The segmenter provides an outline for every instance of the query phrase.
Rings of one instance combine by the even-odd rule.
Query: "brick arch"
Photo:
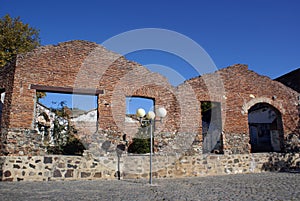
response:
[[[243,104],[242,109],[242,113],[245,115],[247,115],[250,108],[259,103],[266,103],[272,106],[276,109],[282,114],[285,114],[285,111],[280,102],[272,99],[271,98],[263,97],[257,97],[259,98],[254,98],[247,102],[248,103]]]

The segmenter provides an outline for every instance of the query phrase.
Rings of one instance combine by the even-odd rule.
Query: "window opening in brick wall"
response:
[[[1,125],[2,123],[1,124],[2,120],[2,116],[4,104],[5,94],[5,89],[0,89],[0,131],[2,127]]]
[[[136,110],[140,108],[144,109],[146,113],[150,111],[154,111],[155,100],[151,98],[143,97],[126,97],[126,118],[125,116],[126,129],[128,136],[130,139],[128,146],[128,152],[130,153],[141,154],[149,153],[150,151],[150,126],[149,122],[146,121],[142,123],[142,125],[138,122],[138,118],[136,116]],[[155,128],[154,123],[152,123],[153,129]]]
[[[248,118],[250,138],[251,150],[252,153],[263,152],[279,152],[282,150],[283,142],[283,127],[281,114],[276,108],[269,104],[265,103],[257,103],[249,109],[248,114]]]
[[[54,154],[81,155],[83,152],[84,148],[83,144],[88,143],[92,135],[97,131],[98,117],[98,100],[97,102],[98,95],[88,95],[51,92],[42,92],[46,95],[43,97],[38,99],[36,106],[35,128],[42,136],[43,142],[47,149],[48,153]],[[38,96],[41,91],[37,91]]]
[[[133,118],[137,119],[136,118],[135,115],[137,109],[142,108],[146,111],[146,114],[149,111],[154,111],[154,99],[146,97],[145,97],[129,96],[131,97],[126,97],[126,117]]]
[[[202,127],[203,145],[203,153],[210,153],[223,154],[223,148],[222,129],[221,108],[221,104],[218,102],[203,101],[201,104]]]

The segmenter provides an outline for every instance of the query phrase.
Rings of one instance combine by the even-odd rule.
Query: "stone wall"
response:
[[[1,155],[21,155],[19,156],[28,155],[30,156],[35,155],[45,155],[46,150],[43,146],[42,139],[42,135],[40,135],[37,131],[33,130],[25,129],[2,129],[1,138]]]
[[[243,154],[221,155],[205,155],[183,156],[179,157],[173,156],[154,156],[153,161],[153,174],[155,178],[169,178],[192,177],[214,175],[236,174],[247,173],[258,173],[266,171],[300,171],[300,157],[299,153],[295,154],[262,153],[257,153],[255,154]],[[149,156],[128,156],[123,158],[122,174],[124,178],[147,178],[149,171]]]
[[[214,175],[234,174],[247,173],[258,173],[266,171],[300,171],[300,157],[299,153],[295,154],[263,153],[256,154],[215,155],[203,155],[185,156],[177,157],[176,155],[170,156],[153,156],[153,178],[173,178],[190,177]],[[59,156],[55,155],[37,156],[14,156],[0,157],[0,165],[2,168],[0,175],[3,181],[35,181],[70,180],[85,180],[108,179],[117,179],[118,163],[118,158],[115,154],[108,157],[100,157],[96,159],[87,154],[82,157],[76,156]],[[124,155],[120,157],[119,163],[121,179],[149,178],[149,155]]]
[[[90,158],[87,156],[83,157],[75,156],[60,156],[52,155],[50,156],[27,156],[5,157],[1,157],[2,169],[1,173],[2,181],[47,181],[62,180],[95,179],[113,179],[114,177],[115,171],[107,168],[101,163],[97,160]],[[117,162],[109,158],[105,159],[110,162],[114,163]]]

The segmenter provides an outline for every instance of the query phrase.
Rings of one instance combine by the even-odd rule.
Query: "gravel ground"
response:
[[[6,201],[13,200],[27,201],[44,200],[60,200],[64,201],[69,200],[114,200],[112,201],[125,200],[131,201],[138,200],[168,200],[172,201],[177,200],[249,200],[300,200],[300,173],[262,173],[260,174],[250,174],[202,177],[177,179],[153,179],[153,185],[149,185],[147,180],[110,180],[106,181],[102,180],[94,181],[59,181],[37,182],[0,182],[0,200]]]

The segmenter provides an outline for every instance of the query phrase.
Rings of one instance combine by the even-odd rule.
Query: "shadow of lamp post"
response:
[[[160,120],[158,121],[162,122],[162,119],[166,116],[167,112],[165,108],[159,108],[156,110],[156,114],[152,111],[150,111],[146,114],[145,110],[141,108],[138,108],[136,112],[136,116],[139,118],[141,126],[146,122],[148,122],[150,127],[150,163],[149,178],[149,182],[151,186],[152,184],[152,164],[153,146],[153,133],[154,131],[153,126],[153,122],[155,122],[155,116],[160,117]]]
[[[116,175],[119,181],[121,178],[120,163],[120,159],[122,155],[123,151],[125,151],[125,146],[124,144],[120,144],[118,145],[117,146],[116,151],[118,160],[117,163],[117,171]]]

